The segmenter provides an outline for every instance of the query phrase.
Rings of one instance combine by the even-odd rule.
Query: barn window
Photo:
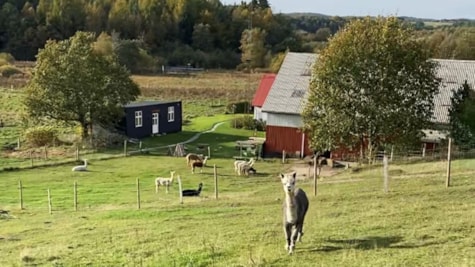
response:
[[[168,122],[173,122],[175,119],[175,113],[174,106],[169,106],[168,109]]]
[[[136,128],[141,127],[142,127],[142,111],[135,111],[135,126]]]

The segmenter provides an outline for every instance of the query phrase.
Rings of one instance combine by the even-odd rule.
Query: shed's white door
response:
[[[152,113],[152,134],[157,134],[159,131],[159,113]]]

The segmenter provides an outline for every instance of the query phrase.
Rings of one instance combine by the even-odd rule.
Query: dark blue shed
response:
[[[130,138],[143,138],[154,135],[178,132],[182,131],[182,105],[181,101],[143,101],[141,102],[135,102],[125,105],[125,116],[121,124],[121,128],[125,129],[125,134]]]

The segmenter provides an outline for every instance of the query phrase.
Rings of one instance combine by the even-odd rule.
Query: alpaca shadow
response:
[[[321,247],[317,248],[309,248],[304,250],[311,252],[329,252],[341,250],[346,249],[352,249],[367,250],[383,248],[402,248],[402,246],[392,246],[404,240],[399,236],[380,237],[378,236],[369,236],[371,237],[366,237],[354,239],[329,239],[325,242],[332,243],[332,245],[325,245]]]

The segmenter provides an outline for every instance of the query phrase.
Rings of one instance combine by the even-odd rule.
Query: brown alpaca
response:
[[[193,154],[195,153],[190,153],[186,155],[187,166],[190,165],[191,162],[198,161],[202,161],[203,159],[203,155]]]
[[[206,167],[206,162],[208,158],[207,156],[206,156],[203,161],[196,161],[192,162],[192,173],[194,173],[195,168],[200,168],[200,173],[202,173],[202,170],[205,165]]]

